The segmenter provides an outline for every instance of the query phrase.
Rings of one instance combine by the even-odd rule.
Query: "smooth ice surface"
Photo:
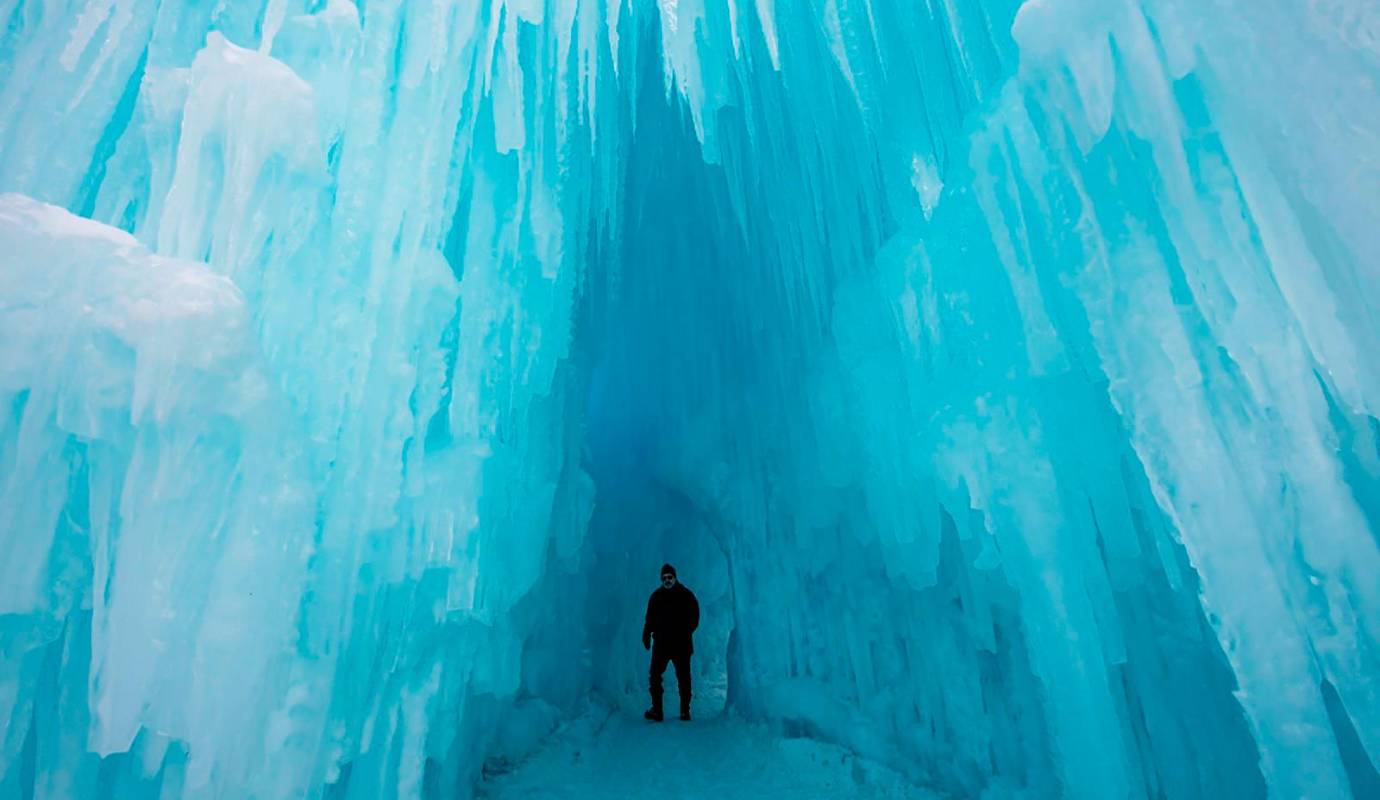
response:
[[[559,724],[642,698],[641,610],[661,562],[673,560],[706,609],[696,662],[698,685],[725,693],[730,716],[691,747],[709,755],[729,728],[761,748],[835,748],[953,797],[1368,797],[1380,795],[1380,183],[1380,10],[1360,0],[635,0],[254,0],[221,4],[141,0],[0,1],[0,797],[341,798],[470,796],[489,765],[514,764]],[[515,774],[537,786],[570,727]],[[593,736],[590,744],[614,762],[626,750]]]

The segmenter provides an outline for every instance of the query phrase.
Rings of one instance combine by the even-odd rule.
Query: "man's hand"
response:
[[[645,631],[642,638],[642,642],[644,646],[644,649],[650,650],[651,644],[651,634],[646,632]]]

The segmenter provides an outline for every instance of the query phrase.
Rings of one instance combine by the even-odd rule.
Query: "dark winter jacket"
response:
[[[659,587],[649,597],[643,633],[643,641],[646,645],[653,635],[658,648],[670,648],[674,651],[693,652],[692,635],[699,623],[699,607],[695,594],[682,584],[678,583],[672,588]]]

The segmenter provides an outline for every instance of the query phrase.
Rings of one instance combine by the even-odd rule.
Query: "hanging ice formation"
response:
[[[267,0],[215,4],[140,0],[0,0],[0,379],[0,798],[449,798],[470,792],[486,756],[526,748],[584,696],[638,687],[637,603],[667,551],[701,581],[736,711],[842,744],[956,797],[1380,797],[1380,11],[1362,0],[490,0]]]

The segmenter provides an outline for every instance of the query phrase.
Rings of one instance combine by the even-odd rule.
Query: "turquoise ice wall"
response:
[[[665,552],[700,571],[734,712],[847,745],[955,797],[1367,797],[1380,791],[1380,360],[1380,13],[1362,2],[825,0],[554,0],[195,3],[0,0],[0,791],[0,797],[442,797],[468,793],[486,757],[519,753],[584,698],[638,687],[635,599]]]

